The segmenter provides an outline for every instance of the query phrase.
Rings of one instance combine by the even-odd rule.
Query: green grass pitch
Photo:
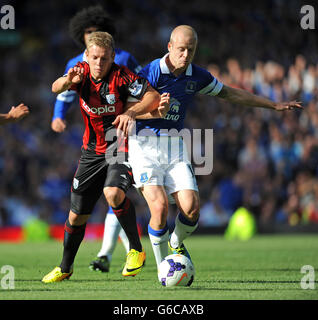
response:
[[[140,274],[133,278],[123,278],[119,270],[125,258],[123,247],[119,242],[114,254],[110,272],[106,273],[93,272],[88,269],[88,265],[100,249],[101,241],[84,241],[80,248],[75,261],[74,273],[70,280],[51,284],[43,284],[40,279],[61,261],[62,243],[57,241],[51,241],[43,243],[29,242],[16,244],[8,243],[0,243],[0,268],[5,265],[10,265],[14,267],[15,275],[14,289],[4,289],[0,287],[0,300],[68,300],[89,299],[124,300],[267,300],[318,300],[318,235],[259,235],[246,242],[234,241],[227,241],[221,236],[210,236],[194,235],[185,242],[194,262],[196,273],[195,279],[191,287],[183,288],[164,288],[158,282],[153,254],[148,237],[143,237],[142,242],[147,254],[146,265]],[[301,281],[305,274],[300,273],[303,265],[311,265],[315,271],[315,288],[305,290],[301,288]],[[5,275],[0,272],[0,280]]]

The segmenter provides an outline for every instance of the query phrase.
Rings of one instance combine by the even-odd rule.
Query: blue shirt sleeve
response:
[[[209,72],[206,70],[199,67],[196,67],[195,71],[194,71],[196,75],[200,80],[199,87],[199,93],[207,95],[214,96],[218,95],[221,90],[223,86],[223,84]]]
[[[156,89],[158,81],[160,75],[160,71],[159,64],[155,61],[147,65],[142,69],[140,71],[138,74],[140,76],[148,80],[152,87]]]

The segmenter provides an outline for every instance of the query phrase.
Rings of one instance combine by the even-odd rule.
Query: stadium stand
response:
[[[118,35],[116,41],[122,49],[130,51],[142,65],[165,54],[170,31],[178,24],[190,24],[197,30],[199,37],[199,48],[194,62],[208,69],[225,84],[246,89],[278,101],[295,99],[303,102],[304,110],[280,113],[267,110],[238,107],[213,98],[199,97],[188,113],[187,128],[214,128],[214,151],[212,175],[197,177],[202,201],[200,226],[224,226],[237,208],[241,206],[247,207],[255,216],[259,225],[291,225],[318,224],[318,51],[315,30],[304,30],[299,26],[301,1],[219,1],[201,0],[199,6],[195,1],[175,0],[160,2],[152,0],[122,1],[105,1],[105,7],[118,22]],[[50,125],[55,96],[51,92],[51,84],[58,75],[62,74],[67,60],[79,52],[69,36],[67,28],[69,19],[77,10],[85,5],[85,0],[71,0],[66,2],[30,0],[26,2],[11,1],[16,10],[16,30],[0,30],[0,51],[2,59],[0,85],[0,110],[5,111],[10,106],[23,101],[31,108],[31,115],[21,122],[0,128],[0,226],[20,226],[30,217],[36,217],[52,224],[64,223],[69,205],[69,190],[79,155],[83,128],[81,116],[77,106],[73,106],[67,115],[68,127],[64,134],[56,134],[51,130]],[[138,216],[141,224],[149,218],[146,204],[139,195],[133,194]],[[91,218],[90,223],[103,223],[106,204],[101,199]]]

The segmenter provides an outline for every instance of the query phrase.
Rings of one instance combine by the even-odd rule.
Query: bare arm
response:
[[[136,102],[127,102],[126,105],[125,109],[126,111],[122,114],[131,114],[134,118],[139,118],[139,115],[140,116],[153,111],[157,108],[160,102],[160,94],[155,90],[151,87],[148,87],[148,88],[140,101]]]
[[[144,114],[151,112],[157,108],[160,102],[160,94],[150,86],[147,90],[144,94],[141,100],[136,102],[126,102],[126,111],[122,114],[118,115],[112,124],[116,126],[118,132],[122,131],[126,137],[128,134],[129,128],[137,117]]]
[[[138,119],[151,119],[164,118],[169,110],[170,108],[170,93],[163,93],[161,96],[160,102],[158,108],[157,108],[152,111],[136,117]]]
[[[247,91],[240,89],[229,87],[224,85],[220,93],[216,96],[226,100],[231,103],[254,107],[259,107],[273,109],[277,111],[289,110],[296,108],[302,108],[299,102],[295,101],[277,103],[266,98],[259,96],[253,94]]]
[[[83,78],[84,69],[79,67],[69,68],[67,75],[59,78],[52,84],[52,92],[58,94],[63,92],[69,89],[72,85],[73,84],[77,84],[81,82]]]
[[[13,105],[12,107],[8,113],[4,114],[0,114],[0,124],[4,124],[18,121],[22,119],[29,114],[29,108],[25,105],[22,103],[15,107]]]

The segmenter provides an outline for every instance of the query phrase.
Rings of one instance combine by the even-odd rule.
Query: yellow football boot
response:
[[[123,269],[122,274],[124,276],[134,276],[140,272],[145,262],[146,256],[145,252],[144,251],[140,252],[134,249],[132,249],[127,253],[126,263]]]
[[[71,276],[73,272],[73,270],[72,269],[70,273],[62,273],[61,268],[59,267],[55,267],[52,271],[43,277],[42,282],[47,283],[59,282],[64,280],[65,279],[69,279]]]

